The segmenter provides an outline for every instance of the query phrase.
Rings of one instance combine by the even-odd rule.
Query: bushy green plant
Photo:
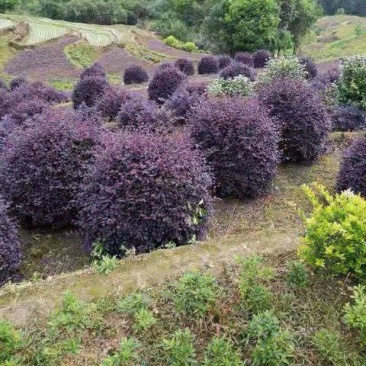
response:
[[[221,97],[219,96],[233,96],[237,95],[244,96],[248,96],[252,94],[253,90],[253,83],[246,76],[240,75],[233,78],[229,79],[220,78],[216,79],[209,85],[207,90],[210,95]]]
[[[307,286],[308,282],[308,273],[305,266],[303,262],[299,261],[289,261],[286,263],[287,271],[287,280],[289,284],[293,287],[298,287],[302,288]]]
[[[175,307],[178,312],[200,318],[212,309],[218,296],[219,289],[214,277],[208,274],[202,274],[198,272],[188,272],[177,282],[171,291],[171,295]]]
[[[243,366],[245,363],[241,361],[238,351],[235,350],[233,342],[225,337],[221,336],[221,337],[216,336],[216,337],[212,339],[207,348],[205,352],[205,357],[203,363],[204,366]]]
[[[340,103],[353,105],[361,109],[366,110],[366,56],[354,56],[346,59],[342,61],[341,68],[342,72],[341,77],[338,83],[339,101]]]
[[[8,361],[13,357],[15,352],[20,346],[22,342],[22,336],[12,325],[7,322],[0,320],[0,362]]]
[[[366,201],[358,195],[353,194],[351,191],[345,191],[334,196],[330,195],[328,191],[322,185],[316,184],[313,189],[307,186],[304,186],[305,193],[313,207],[313,213],[308,217],[304,217],[305,228],[306,232],[299,250],[299,256],[312,267],[318,269],[322,269],[334,275],[343,275],[351,273],[358,279],[365,279],[366,248],[365,244],[366,230]]]
[[[194,42],[187,42],[185,43],[179,40],[175,37],[171,35],[170,35],[163,40],[164,43],[169,46],[174,48],[183,50],[189,52],[199,51],[198,50],[198,48]]]
[[[352,298],[353,300],[353,304],[347,303],[344,308],[345,312],[345,321],[348,326],[353,329],[358,330],[361,342],[366,345],[366,287],[359,285],[354,288]]]
[[[269,60],[266,66],[264,73],[260,74],[258,80],[259,83],[266,83],[270,82],[274,79],[279,78],[306,79],[308,74],[304,65],[300,62],[298,58],[294,57],[279,57],[281,58],[273,59]]]
[[[269,338],[273,336],[280,331],[280,323],[278,318],[274,314],[272,310],[267,310],[267,311],[255,314],[250,322],[246,331],[246,337],[248,341],[253,340],[264,340]]]
[[[93,262],[94,266],[94,267],[99,274],[104,274],[106,275],[110,273],[117,268],[118,260],[116,256],[114,256],[104,255],[100,260],[96,261]]]
[[[157,321],[152,312],[145,308],[142,308],[136,312],[134,316],[134,322],[133,329],[137,332],[141,332],[146,330],[155,324],[156,322]]]
[[[147,309],[148,307],[148,299],[141,293],[135,292],[121,299],[117,304],[118,310],[124,313],[131,314],[135,314],[142,310],[143,309]]]
[[[197,363],[195,359],[196,355],[194,344],[194,336],[188,328],[183,331],[179,328],[173,335],[171,339],[164,339],[161,346],[164,354],[163,357],[166,363],[164,364],[171,366],[187,366],[196,365]]]
[[[139,357],[136,351],[140,344],[133,339],[129,338],[123,337],[120,344],[118,351],[114,354],[109,356],[103,360],[101,366],[117,366],[130,365],[132,361],[137,361]]]

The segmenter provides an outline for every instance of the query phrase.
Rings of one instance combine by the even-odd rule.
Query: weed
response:
[[[243,366],[245,363],[241,361],[240,357],[237,351],[235,350],[233,342],[231,340],[224,337],[216,337],[212,339],[205,352],[205,356],[203,364],[205,366]]]
[[[21,346],[22,340],[21,334],[10,324],[4,321],[0,321],[0,361],[5,361],[11,359],[15,351]]]
[[[136,332],[140,332],[145,331],[156,323],[157,321],[152,312],[144,308],[142,308],[136,312],[134,316],[134,320],[135,322],[133,326],[133,328]]]
[[[110,273],[117,268],[118,260],[116,256],[112,256],[104,255],[101,260],[95,261],[93,262],[94,267],[99,274],[104,274],[106,275]]]
[[[130,364],[130,362],[138,360],[138,355],[135,350],[141,345],[133,339],[124,337],[121,341],[118,351],[113,355],[109,356],[103,360],[101,366],[121,366]]]
[[[247,337],[247,341],[252,340],[265,340],[277,334],[280,330],[280,323],[278,318],[274,314],[272,310],[266,310],[268,311],[254,315],[251,321],[248,326],[246,333]]]
[[[119,311],[122,312],[129,314],[135,314],[137,313],[143,309],[147,309],[148,305],[148,302],[146,298],[141,293],[135,292],[123,298],[119,301],[117,306]]]
[[[287,281],[290,285],[292,287],[296,287],[303,288],[307,286],[309,281],[308,280],[308,273],[306,268],[304,264],[300,261],[288,261],[287,263],[286,261],[287,275]]]

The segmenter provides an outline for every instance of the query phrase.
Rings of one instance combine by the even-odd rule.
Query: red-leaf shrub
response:
[[[307,78],[309,79],[313,79],[317,76],[318,72],[317,67],[315,63],[311,58],[304,56],[303,57],[299,57],[299,62],[304,66],[307,73]]]
[[[311,87],[306,81],[298,79],[284,78],[280,78],[267,83],[259,92],[259,97],[262,102],[269,110],[271,116],[275,118],[281,135],[279,144],[283,161],[298,162],[304,161],[311,162],[324,152],[324,146],[329,132],[331,128],[331,122],[322,98]]]
[[[194,69],[193,62],[190,60],[183,58],[179,58],[175,63],[175,67],[188,76],[190,76],[194,74]]]
[[[22,77],[18,77],[20,78],[15,78],[11,80],[10,85],[10,90],[13,91],[22,85],[23,85],[28,83],[26,79]]]
[[[264,68],[268,62],[272,57],[270,52],[266,50],[259,50],[253,54],[254,67],[257,68]]]
[[[332,119],[332,125],[333,131],[340,131],[344,132],[361,130],[366,128],[366,121],[365,116],[361,110],[356,107],[350,106],[343,105],[334,107],[331,115]]]
[[[223,69],[232,63],[232,58],[228,55],[220,55],[216,57],[218,58],[217,59],[219,64],[219,70]]]
[[[340,170],[337,179],[336,187],[338,192],[345,190],[350,189],[355,193],[359,193],[366,199],[366,137],[361,137],[363,138],[356,139],[347,150],[344,155]]]
[[[21,262],[21,252],[19,235],[17,226],[15,224],[8,215],[8,206],[0,196],[0,286],[8,280],[12,278],[16,271],[19,267]]]
[[[256,76],[254,70],[248,66],[242,63],[238,62],[232,62],[230,65],[223,69],[220,73],[220,77],[226,79],[228,79],[233,78],[237,76],[242,75],[248,78],[252,81],[254,81]]]
[[[141,66],[137,65],[132,65],[125,70],[123,80],[125,85],[135,84],[139,84],[147,82],[149,79],[149,77],[147,73]]]
[[[331,67],[324,71],[325,72],[318,73],[317,77],[313,78],[312,85],[316,90],[323,91],[330,87],[340,79],[341,75],[341,71],[339,66],[331,66]]]
[[[174,67],[167,67],[162,69],[158,69],[155,73],[152,79],[149,84],[148,89],[148,94],[150,99],[160,104],[163,104],[178,88],[182,83],[186,81],[186,75]]]
[[[106,78],[106,74],[105,70],[101,64],[96,62],[94,64],[87,68],[81,73],[80,78],[81,79],[92,77],[95,78]]]
[[[83,102],[89,107],[95,106],[104,94],[109,85],[106,79],[102,77],[96,77],[90,76],[92,77],[85,77],[79,80],[74,89],[73,92],[72,98],[74,109],[77,109]]]
[[[219,69],[219,63],[216,57],[212,56],[205,56],[199,61],[198,66],[198,74],[214,74],[218,73]]]
[[[95,165],[80,197],[82,208],[80,219],[80,224],[84,237],[85,248],[90,249],[93,242],[100,242],[111,255],[124,256],[125,250],[133,247],[139,252],[146,252],[173,242],[177,245],[187,244],[194,237],[201,238],[204,232],[211,205],[211,200],[208,190],[210,179],[203,164],[203,160],[199,152],[193,149],[187,137],[183,135],[164,136],[136,133],[115,133],[107,138],[106,149],[98,154]]]
[[[96,110],[100,112],[103,117],[109,120],[113,120],[117,117],[122,105],[132,98],[132,93],[126,90],[116,87],[110,86],[106,88],[106,89],[103,95],[99,100],[96,105]]]
[[[259,196],[267,192],[272,180],[275,175],[278,161],[278,135],[274,124],[264,107],[255,99],[233,98],[215,98],[211,97],[203,99],[194,109],[190,119],[192,126],[191,133],[192,137],[204,153],[207,161],[214,174],[215,180],[215,186],[217,194],[223,197],[233,197],[242,198]]]
[[[235,60],[236,61],[244,64],[250,67],[254,67],[254,59],[252,54],[248,52],[239,52],[237,53],[236,53],[234,58]]]
[[[65,226],[72,223],[77,212],[76,196],[92,161],[94,146],[98,143],[101,132],[101,127],[96,125],[95,121],[87,121],[75,111],[55,109],[46,111],[42,114],[35,116],[31,125],[26,128],[17,128],[6,138],[0,165],[0,186],[4,197],[9,201],[14,212],[24,223],[28,223],[34,226],[42,226],[49,225],[57,227]]]
[[[186,90],[191,94],[203,95],[204,94],[207,92],[208,82],[202,81],[190,81],[186,86]]]

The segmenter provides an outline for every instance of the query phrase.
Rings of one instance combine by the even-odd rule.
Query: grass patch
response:
[[[0,72],[3,72],[5,66],[8,61],[15,55],[16,51],[9,46],[8,41],[3,38],[0,38]]]
[[[76,80],[72,78],[58,78],[56,79],[52,79],[48,81],[48,84],[53,87],[57,90],[62,91],[69,91],[73,90],[74,86],[75,86]]]
[[[72,64],[79,68],[85,68],[89,66],[95,62],[101,54],[101,48],[93,46],[88,43],[84,42],[78,42],[80,43],[71,44],[65,48],[65,52],[68,58]]]

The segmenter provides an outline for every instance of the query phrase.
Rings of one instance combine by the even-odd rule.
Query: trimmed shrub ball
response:
[[[198,74],[214,74],[218,73],[219,69],[219,63],[216,57],[212,56],[205,56],[199,61],[198,66]]]
[[[270,52],[267,50],[259,50],[253,54],[254,67],[257,68],[264,68],[268,62],[272,57]]]
[[[146,252],[173,242],[177,245],[187,244],[192,238],[202,239],[211,207],[211,200],[208,189],[211,182],[199,151],[194,149],[186,135],[162,136],[155,134],[145,134],[134,132],[109,135],[104,149],[99,153],[89,178],[80,197],[82,208],[79,224],[82,230],[85,247],[90,250],[93,243],[100,242],[111,255],[123,256],[126,249],[135,248],[137,252]]]
[[[343,132],[360,130],[366,128],[366,121],[365,116],[361,110],[356,107],[343,105],[344,106],[339,106],[335,107],[331,116],[332,118],[332,125],[333,131],[339,131]]]
[[[311,162],[324,152],[324,146],[329,132],[331,128],[331,122],[325,104],[317,92],[315,92],[307,82],[303,80],[287,78],[275,79],[260,90],[259,95],[261,101],[269,110],[272,117],[274,117],[281,134],[279,147],[282,154],[282,160],[286,162]]]
[[[254,59],[252,54],[248,52],[239,52],[237,53],[236,53],[234,58],[235,60],[236,61],[244,64],[250,67],[254,67]]]
[[[74,109],[77,109],[84,102],[88,107],[92,107],[97,104],[104,94],[109,85],[106,79],[102,77],[86,77],[79,80],[79,81],[74,88],[72,98]]]
[[[208,82],[204,81],[192,81],[188,83],[185,88],[190,94],[196,94],[200,96],[206,93],[207,92]]]
[[[28,82],[25,78],[21,77],[17,78],[15,78],[11,80],[10,85],[10,90],[13,91],[22,85],[27,84]]]
[[[341,75],[341,71],[339,66],[332,66],[323,72],[318,74],[312,81],[312,85],[315,89],[319,91],[323,91],[330,87],[340,79]]]
[[[169,68],[175,68],[175,67],[174,63],[170,62],[164,62],[160,64],[159,64],[155,71],[155,72]]]
[[[20,267],[21,259],[21,252],[19,235],[17,226],[15,224],[8,215],[8,206],[0,196],[0,286],[12,278],[16,271]]]
[[[137,65],[132,65],[125,70],[123,80],[125,85],[135,84],[139,84],[147,82],[149,79],[149,77],[147,73],[141,66]]]
[[[9,201],[14,212],[23,223],[33,226],[47,226],[62,227],[72,224],[77,212],[76,196],[93,159],[94,146],[98,143],[102,129],[92,121],[84,121],[75,111],[55,109],[46,111],[42,114],[35,117],[30,127],[16,129],[6,138],[0,166],[0,185],[4,198]]]
[[[317,67],[315,63],[311,58],[304,56],[298,58],[300,63],[304,66],[307,73],[307,79],[313,79],[317,76],[318,72]]]
[[[219,64],[219,70],[221,70],[225,68],[226,67],[231,64],[232,60],[232,58],[228,55],[220,55],[216,57],[218,58],[217,59]]]
[[[175,67],[188,76],[190,76],[194,74],[194,69],[193,62],[187,59],[181,58],[175,62]]]
[[[336,187],[338,192],[350,189],[355,193],[359,193],[366,199],[366,137],[361,137],[363,138],[356,139],[347,150],[344,155],[341,165],[337,180]]]
[[[106,74],[105,70],[102,65],[98,63],[94,63],[94,64],[87,68],[81,73],[80,78],[81,79],[92,77],[101,78],[106,78]]]
[[[257,197],[266,193],[275,175],[279,158],[278,153],[278,135],[276,127],[265,109],[256,99],[230,98],[216,98],[210,97],[201,101],[194,109],[190,119],[192,125],[191,132],[192,137],[204,154],[215,178],[215,191],[219,196],[224,197],[244,198],[248,197],[252,198]]]
[[[220,72],[220,77],[226,79],[230,79],[240,75],[242,75],[246,77],[252,81],[255,81],[255,73],[253,69],[248,66],[243,64],[244,63],[236,62],[232,62],[232,63]]]
[[[116,87],[110,86],[106,88],[106,89],[103,95],[97,103],[96,106],[96,110],[100,112],[103,118],[105,118],[111,121],[117,117],[122,105],[132,98],[132,93],[126,90]]]
[[[186,81],[186,75],[174,67],[167,67],[156,71],[148,87],[148,92],[149,98],[157,103],[162,104],[178,89],[182,83]]]

